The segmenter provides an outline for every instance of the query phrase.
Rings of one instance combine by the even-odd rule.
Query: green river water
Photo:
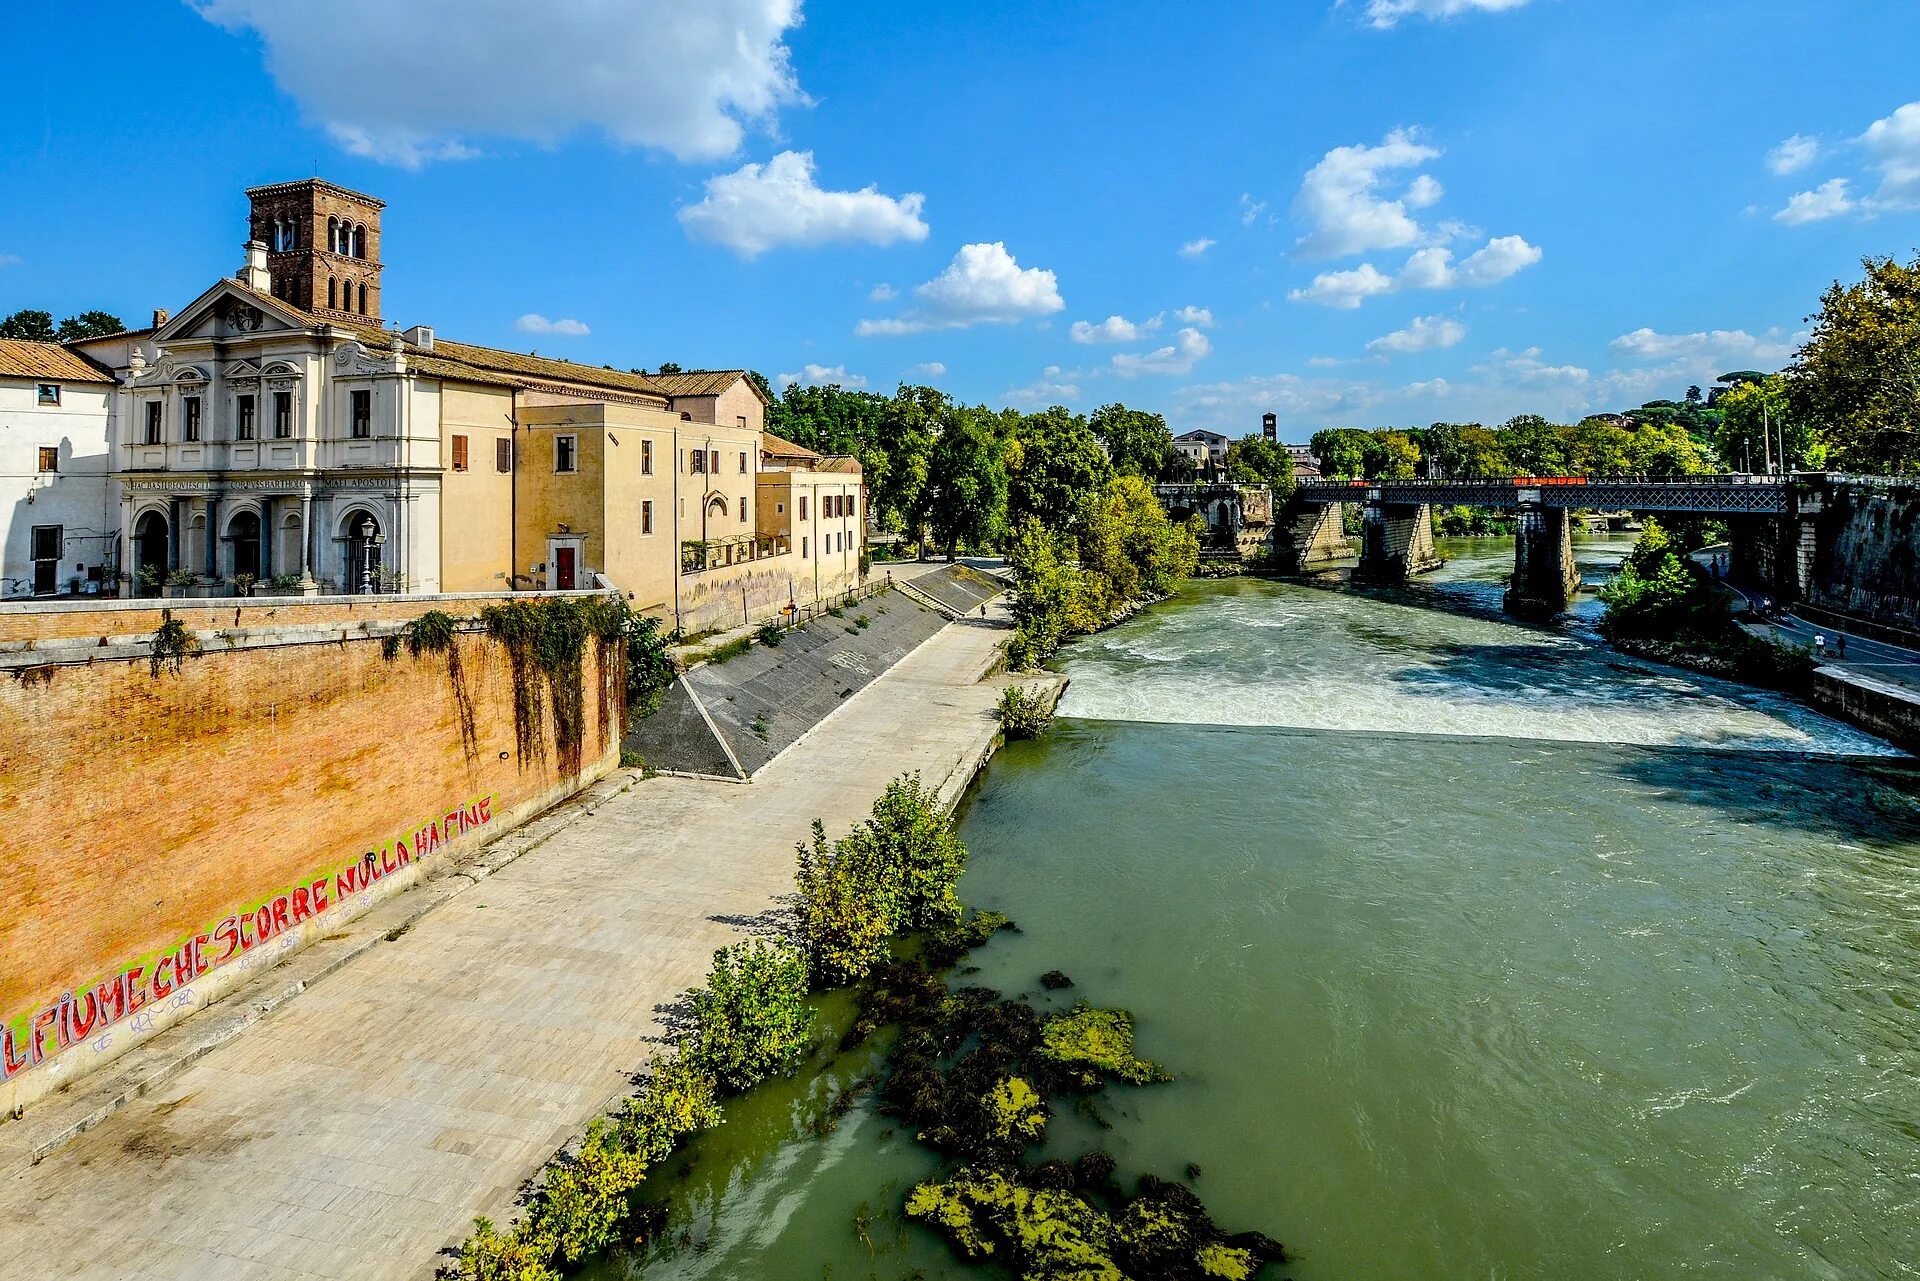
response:
[[[1176,1083],[1109,1095],[1110,1130],[1064,1115],[1049,1132],[1050,1151],[1105,1147],[1124,1173],[1202,1171],[1194,1185],[1227,1230],[1258,1228],[1288,1243],[1303,1281],[1398,1278],[1872,1278],[1920,1276],[1920,782],[1886,745],[1772,696],[1618,659],[1581,631],[1522,629],[1495,613],[1512,546],[1488,540],[1447,544],[1448,569],[1405,593],[1358,594],[1242,580],[1206,585],[1065,655],[1073,683],[1054,730],[997,757],[964,811],[968,902],[1009,912],[1023,928],[977,952],[969,981],[1038,996],[1038,974],[1063,968],[1089,1000],[1135,1011],[1142,1051],[1178,1073]],[[977,1275],[896,1212],[906,1189],[935,1165],[864,1102],[822,1138],[809,1126],[825,1097],[872,1065],[865,1050],[744,1099],[649,1194],[670,1200],[669,1247],[597,1267],[599,1278],[954,1278]],[[1583,545],[1584,566],[1597,577],[1625,543]]]

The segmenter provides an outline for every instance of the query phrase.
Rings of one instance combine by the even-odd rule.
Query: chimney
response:
[[[254,238],[245,243],[245,265],[236,277],[243,284],[259,293],[271,293],[271,279],[267,265],[267,245],[263,242]]]
[[[171,319],[170,313],[167,309],[157,308],[152,311],[152,328],[157,329],[167,324]]]

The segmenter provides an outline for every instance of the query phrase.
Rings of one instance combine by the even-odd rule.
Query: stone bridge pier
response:
[[[1504,598],[1505,610],[1526,617],[1549,617],[1565,610],[1578,590],[1580,581],[1573,555],[1570,514],[1565,507],[1546,507],[1537,501],[1523,502],[1517,507],[1515,570]]]
[[[1431,506],[1386,503],[1371,496],[1366,506],[1361,555],[1354,576],[1354,581],[1388,585],[1403,583],[1413,576],[1437,569],[1443,564],[1433,540]]]
[[[1286,573],[1303,574],[1329,569],[1350,556],[1351,552],[1343,530],[1344,505],[1337,503],[1297,504],[1286,509],[1276,520],[1273,552],[1277,568]]]
[[[1814,595],[1818,544],[1818,523],[1824,509],[1824,495],[1815,492],[1796,495],[1790,513],[1784,516],[1733,517],[1729,521],[1728,578],[1742,586],[1763,591],[1783,603],[1801,602]]]

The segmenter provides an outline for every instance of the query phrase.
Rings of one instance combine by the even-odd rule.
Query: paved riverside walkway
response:
[[[992,745],[1000,680],[979,681],[1005,631],[1001,607],[986,620],[953,623],[856,696],[748,784],[657,778],[599,800],[545,842],[435,909],[393,940],[370,948],[260,1021],[30,1167],[22,1159],[0,1166],[0,1278],[412,1278],[429,1276],[478,1213],[509,1220],[517,1191],[556,1150],[617,1098],[660,1043],[659,1008],[705,976],[712,950],[735,940],[792,888],[793,848],[819,816],[835,834],[865,814],[887,780],[913,768],[954,796]]]

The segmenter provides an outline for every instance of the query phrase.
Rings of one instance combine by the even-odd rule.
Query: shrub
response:
[[[602,1120],[591,1123],[578,1154],[569,1163],[550,1168],[542,1192],[537,1215],[529,1218],[543,1235],[550,1234],[554,1245],[568,1262],[575,1262],[613,1242],[620,1221],[628,1215],[630,1195],[643,1181],[648,1162],[641,1154],[623,1148]]]
[[[696,1022],[687,1046],[690,1063],[712,1076],[721,1087],[738,1093],[766,1078],[790,1070],[806,1051],[814,1013],[806,1002],[808,979],[806,960],[791,946],[754,940],[716,951],[706,985],[689,993]]]
[[[838,986],[860,978],[884,957],[899,916],[900,885],[897,869],[884,858],[865,826],[829,846],[822,822],[814,821],[811,844],[799,844],[796,874],[798,931],[810,971],[818,985]]]
[[[474,1220],[474,1232],[462,1246],[458,1262],[451,1273],[459,1281],[559,1281],[559,1273],[550,1266],[555,1250],[552,1236],[531,1231],[526,1222],[505,1234],[499,1233],[488,1218],[479,1217]]]
[[[663,1160],[684,1137],[721,1124],[714,1079],[681,1052],[655,1061],[640,1092],[626,1100],[613,1125],[621,1146],[655,1163]]]
[[[894,928],[925,929],[955,924],[964,910],[954,890],[967,858],[966,848],[954,832],[951,817],[916,773],[891,780],[875,804],[865,826],[881,858],[894,869],[899,888],[899,917]]]
[[[1036,738],[1049,727],[1053,719],[1053,711],[1040,692],[1040,686],[1030,689],[1014,686],[1003,691],[997,709],[1001,730],[1008,738],[1019,740]]]
[[[754,634],[755,638],[760,644],[772,648],[779,648],[784,636],[784,629],[775,621],[769,620],[762,623]]]

